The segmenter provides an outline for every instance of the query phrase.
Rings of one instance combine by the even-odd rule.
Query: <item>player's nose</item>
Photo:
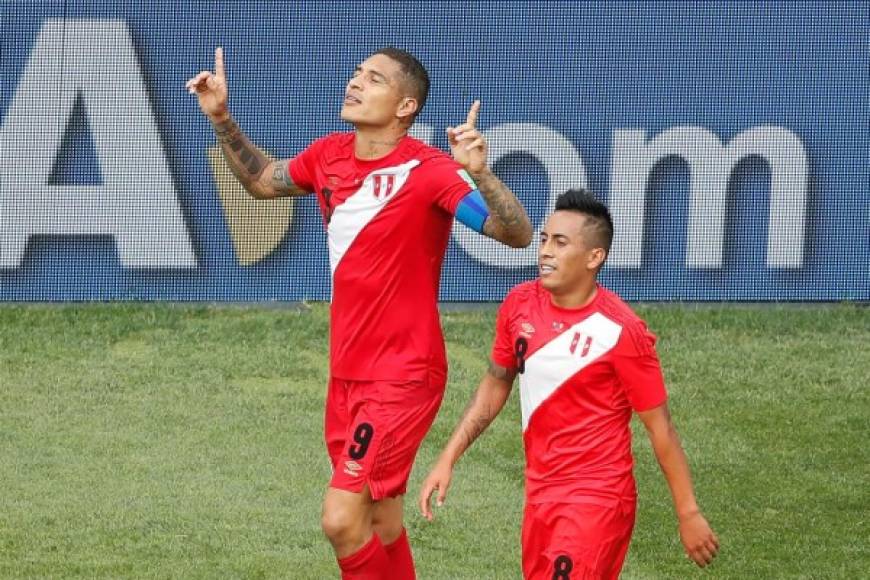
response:
[[[552,258],[553,254],[550,248],[550,244],[546,241],[540,241],[538,249],[538,255],[539,259],[542,258]]]
[[[347,84],[347,89],[362,90],[362,84],[360,78],[361,74],[350,78]]]

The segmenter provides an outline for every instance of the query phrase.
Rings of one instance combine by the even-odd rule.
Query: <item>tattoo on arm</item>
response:
[[[226,120],[213,125],[214,129],[219,141],[222,143],[228,142],[234,138],[241,131],[239,127],[232,118]]]
[[[510,383],[512,383],[517,374],[517,370],[503,367],[491,361],[487,372],[495,378]]]
[[[303,195],[309,193],[295,184],[289,174],[286,162],[282,161],[274,162],[251,142],[233,119],[230,118],[214,125],[214,129],[221,146],[222,152],[232,172],[247,190],[256,197],[275,197]],[[266,172],[271,164],[272,168],[271,180]]]
[[[247,188],[257,180],[266,166],[269,162],[265,154],[255,147],[232,118],[228,119],[214,125],[214,129],[226,160],[233,173],[243,185]]]
[[[487,405],[480,409],[476,410],[478,398],[478,392],[476,391],[467,405],[460,423],[460,432],[463,449],[467,449],[479,436],[488,426],[494,418],[491,408]]]
[[[483,225],[483,234],[515,247],[525,247],[531,242],[532,232],[531,223],[524,209],[512,191],[491,171],[487,170],[473,176],[490,212],[490,216]]]
[[[461,451],[467,449],[491,423],[500,411],[505,401],[494,405],[490,402],[480,402],[480,387],[474,394],[466,407],[457,429]],[[492,377],[504,382],[510,387],[517,373],[515,369],[508,369],[491,362],[488,373]]]
[[[289,171],[288,160],[281,160],[272,162],[272,176],[268,183],[268,186],[276,197],[300,196],[305,195],[311,192],[301,188],[293,181]],[[324,193],[328,190],[324,189]]]
[[[284,187],[291,187],[294,185],[289,175],[287,170],[283,166],[283,164],[277,164],[274,169],[272,179],[275,184]]]

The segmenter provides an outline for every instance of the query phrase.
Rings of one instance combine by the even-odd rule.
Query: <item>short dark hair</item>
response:
[[[573,211],[584,214],[587,218],[587,227],[591,236],[589,241],[597,247],[602,247],[609,254],[613,236],[613,222],[608,208],[589,191],[581,188],[570,189],[558,196],[555,206],[555,210]]]
[[[414,116],[416,116],[422,109],[427,99],[430,86],[430,81],[428,73],[419,60],[410,53],[404,50],[390,46],[379,49],[372,54],[382,54],[397,62],[400,66],[404,79],[404,83],[409,90],[411,94],[417,101],[419,106]]]

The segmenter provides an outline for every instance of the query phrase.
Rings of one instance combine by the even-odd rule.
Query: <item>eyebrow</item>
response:
[[[377,76],[385,81],[389,82],[389,78],[382,73],[372,69],[367,70],[369,71],[364,71],[361,66],[357,66],[354,70],[354,72],[367,72],[373,76]]]
[[[541,234],[542,238],[543,236],[557,238],[567,241],[570,241],[570,237],[568,235],[559,233],[555,233],[551,235],[544,231],[542,231]]]

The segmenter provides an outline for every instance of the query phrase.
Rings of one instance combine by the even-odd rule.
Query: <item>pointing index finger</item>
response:
[[[481,103],[479,100],[475,100],[472,105],[468,113],[466,123],[474,127],[476,123],[481,105]]]
[[[222,47],[217,47],[215,50],[215,75],[223,77],[225,74],[223,54],[223,50]]]

